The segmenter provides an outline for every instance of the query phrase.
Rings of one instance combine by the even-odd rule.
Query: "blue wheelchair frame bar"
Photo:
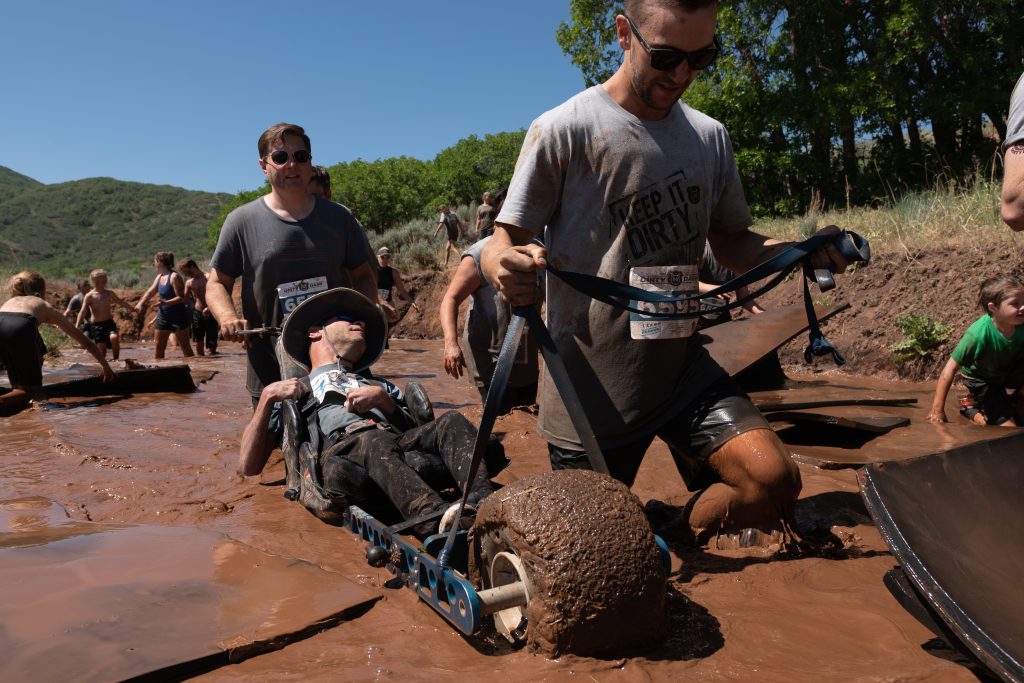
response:
[[[394,565],[397,576],[405,578],[407,586],[415,591],[419,598],[465,635],[471,635],[479,630],[483,623],[480,600],[475,589],[464,573],[449,566],[441,567],[435,556],[443,548],[447,535],[436,534],[427,538],[422,547],[417,547],[399,535],[388,532],[386,526],[357,506],[350,506],[344,515],[344,526],[371,545],[383,548],[394,556],[396,547],[400,552],[400,564]],[[458,531],[451,561],[465,570],[468,562],[468,531]]]

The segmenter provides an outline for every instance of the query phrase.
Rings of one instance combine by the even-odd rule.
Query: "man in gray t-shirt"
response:
[[[1006,137],[1002,147],[1004,154],[1004,175],[1001,199],[1001,218],[1015,231],[1024,230],[1024,74],[1022,74],[1011,95]]]
[[[528,132],[491,241],[483,255],[483,272],[515,306],[536,302],[535,269],[553,265],[675,295],[686,295],[698,290],[698,265],[707,239],[725,266],[742,272],[789,246],[749,231],[752,220],[745,201],[728,134],[720,123],[678,101],[685,88],[717,55],[715,2],[696,0],[676,4],[650,0],[626,0],[626,14],[616,17],[617,38],[625,61],[607,82],[589,89],[536,119]],[[631,485],[647,448],[657,435],[669,444],[690,490],[704,489],[688,508],[689,522],[699,539],[745,527],[792,531],[792,510],[801,486],[800,475],[787,450],[758,412],[694,336],[694,320],[662,320],[627,312],[593,300],[549,276],[546,287],[548,324],[614,477]],[[587,466],[580,439],[546,370],[541,385],[539,426],[555,468]],[[830,258],[841,271],[846,263],[833,247],[813,259],[824,266]],[[545,249],[528,242],[543,231]]]
[[[341,286],[352,287],[375,302],[377,294],[375,270],[362,227],[347,208],[307,193],[312,170],[309,138],[301,127],[291,124],[276,124],[262,133],[258,144],[261,166],[271,186],[271,193],[231,211],[224,223],[211,262],[211,272],[207,286],[207,304],[220,325],[222,337],[234,341],[242,329],[281,325],[284,317],[302,301],[319,292]],[[248,366],[247,387],[255,404],[263,387],[282,378],[272,340],[268,338],[250,339],[247,346]],[[230,296],[236,279],[241,277],[242,318],[238,317]]]

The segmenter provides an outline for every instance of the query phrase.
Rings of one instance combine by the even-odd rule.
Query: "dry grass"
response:
[[[869,240],[874,253],[904,252],[910,259],[925,249],[954,245],[982,250],[1003,249],[1016,260],[1022,246],[1021,238],[1002,222],[999,215],[999,185],[986,179],[977,181],[971,189],[958,188],[952,183],[938,185],[930,191],[913,193],[897,199],[891,199],[876,207],[862,207],[826,212],[814,210],[803,216],[789,219],[768,219],[756,222],[755,230],[776,238],[789,240],[805,238],[818,228],[832,224],[858,233]]]

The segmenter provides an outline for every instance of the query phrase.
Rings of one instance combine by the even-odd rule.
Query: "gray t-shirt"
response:
[[[1011,145],[1024,143],[1024,74],[1022,74],[1017,83],[1011,95],[1009,109],[1006,138],[1002,147],[1004,153]]]
[[[233,210],[225,220],[211,264],[217,271],[234,278],[241,277],[242,312],[250,327],[280,326],[284,318],[299,302],[320,291],[352,284],[348,272],[371,260],[362,227],[347,208],[339,204],[318,198],[312,213],[301,221],[285,221],[268,207],[262,197]],[[264,386],[280,379],[280,372],[271,339],[262,338],[251,342],[247,350],[248,364],[247,390],[257,397]]]
[[[493,227],[495,219],[497,213],[495,207],[489,204],[481,204],[477,210],[477,215],[479,222],[478,237],[483,238],[489,236],[493,233]]]
[[[537,118],[528,132],[498,221],[543,234],[550,262],[557,268],[591,274],[664,292],[691,293],[697,290],[697,268],[708,232],[738,232],[752,225],[727,132],[720,123],[680,102],[661,121],[643,121],[624,110],[598,85]],[[602,447],[623,445],[662,426],[723,373],[692,334],[695,321],[654,321],[590,299],[550,275],[547,279],[547,323]],[[545,439],[561,447],[580,448],[580,441],[546,370],[541,387],[540,433]]]

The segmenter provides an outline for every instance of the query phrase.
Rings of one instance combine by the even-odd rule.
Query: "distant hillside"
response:
[[[0,166],[0,203],[28,189],[41,186],[40,182],[27,176],[18,173],[6,167]]]
[[[155,252],[164,250],[174,252],[176,258],[188,255],[200,260],[208,257],[206,226],[217,216],[221,204],[230,199],[230,195],[191,191],[176,187],[121,181],[109,178],[94,178],[45,186],[0,166],[0,270],[30,268],[38,270],[48,277],[70,277],[84,274],[96,267],[134,271],[150,263]],[[4,191],[16,186],[20,177],[22,190],[9,194]]]

